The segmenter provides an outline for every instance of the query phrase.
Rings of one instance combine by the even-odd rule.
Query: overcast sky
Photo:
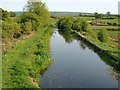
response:
[[[107,13],[105,12],[109,11],[113,14],[117,14],[118,12],[118,3],[120,0],[43,0],[41,1],[45,2],[47,6],[50,11],[63,11],[78,12],[88,12],[92,13],[96,12],[101,13]],[[11,11],[22,11],[24,6],[25,5],[27,1],[25,0],[0,0],[0,7],[6,10]]]

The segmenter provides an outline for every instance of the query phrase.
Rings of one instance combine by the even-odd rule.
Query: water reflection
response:
[[[111,64],[111,60],[108,56],[104,55],[99,52],[96,52],[96,50],[83,41],[78,38],[77,35],[74,34],[69,31],[62,32],[60,31],[54,31],[54,33],[52,37],[51,38],[51,42],[52,58],[54,58],[54,63],[48,68],[42,71],[42,73],[44,73],[42,77],[40,77],[40,86],[43,88],[117,88],[118,86],[118,82],[116,78],[113,78],[112,75],[115,77],[118,72],[113,68],[109,66],[113,66]],[[114,72],[111,76],[110,72]]]
[[[85,42],[85,41],[80,39],[79,36],[74,33],[74,34],[69,30],[68,30],[64,32],[59,30],[59,33],[62,37],[63,35],[63,39],[64,38],[66,42],[69,41],[70,38],[71,42],[68,42],[71,43],[72,43],[73,40],[77,40],[79,42],[80,46],[83,50],[87,48],[85,47],[87,47],[93,51],[97,54],[98,54],[99,58],[101,58],[101,60],[102,60],[107,64],[113,67],[112,72],[111,70],[111,75],[112,75],[118,80],[120,80],[120,71],[119,73],[120,69],[120,65],[118,66],[114,66],[114,64],[112,63],[114,63],[112,59],[108,56],[103,53],[96,50],[90,45],[88,44],[90,43]],[[66,38],[68,40],[66,41]]]

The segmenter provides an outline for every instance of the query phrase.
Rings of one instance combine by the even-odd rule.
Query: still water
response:
[[[97,54],[92,50],[87,47],[84,43],[79,40],[76,39],[71,36],[71,34],[64,32],[66,33],[59,32],[58,30],[54,30],[54,32],[51,38],[51,43],[50,41],[51,49],[51,57],[53,58],[53,62],[45,71],[43,75],[44,76],[40,76],[40,87],[45,88],[118,88],[118,82],[116,78],[110,73],[113,73],[114,72],[112,67],[108,65],[100,58],[98,54]]]

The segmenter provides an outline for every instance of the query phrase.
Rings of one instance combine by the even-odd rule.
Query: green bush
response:
[[[106,42],[107,40],[107,35],[106,30],[101,30],[98,34],[98,40],[100,40],[102,42]]]
[[[87,32],[89,29],[89,25],[86,21],[82,21],[81,24],[81,31],[83,31]]]
[[[72,20],[68,17],[63,17],[65,18],[61,18],[58,22],[58,29],[65,30],[71,30],[72,29],[73,21],[74,20]]]
[[[72,29],[75,30],[80,31],[81,27],[81,20],[79,19],[75,19],[73,24]]]
[[[12,38],[16,36],[19,37],[20,35],[21,27],[20,29],[20,24],[16,23],[10,23],[3,21],[2,22],[2,38]]]
[[[26,22],[21,24],[22,26],[22,28],[21,33],[24,34],[30,34],[30,33],[32,30],[32,23],[30,22]]]

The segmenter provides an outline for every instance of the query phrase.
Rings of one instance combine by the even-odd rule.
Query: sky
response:
[[[113,14],[117,14],[118,12],[118,3],[120,0],[42,0],[42,2],[46,3],[46,5],[49,11],[62,11],[77,12],[87,12],[92,13],[96,12],[101,13],[105,13],[109,11]],[[27,1],[25,0],[0,0],[0,8],[2,8],[8,11],[22,11]]]

